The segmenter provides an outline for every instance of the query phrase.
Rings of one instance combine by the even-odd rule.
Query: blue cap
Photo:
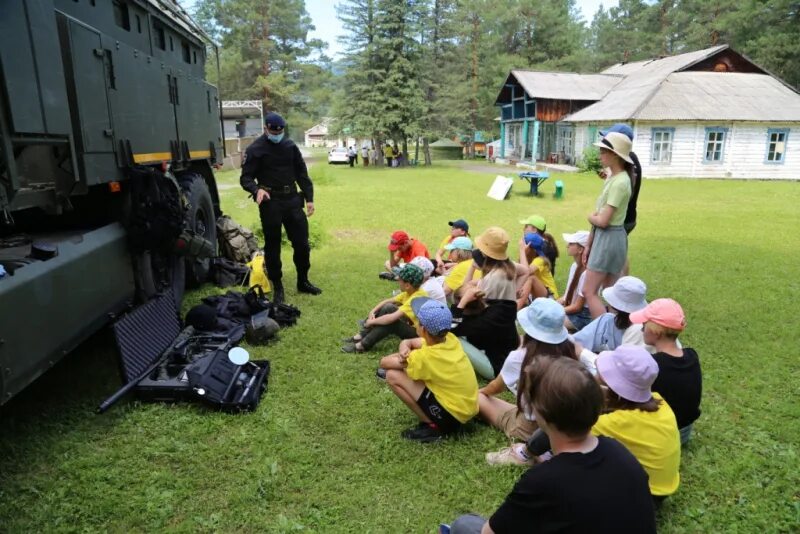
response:
[[[634,133],[631,127],[626,124],[622,123],[617,123],[610,127],[606,130],[600,132],[601,136],[605,137],[608,133],[613,132],[621,133],[626,136],[632,141],[634,137]]]
[[[458,228],[464,230],[465,232],[469,232],[469,226],[467,222],[465,220],[461,219],[456,219],[458,220],[448,222],[448,224],[452,227]]]
[[[269,112],[264,118],[264,122],[267,127],[271,129],[277,130],[285,128],[286,124],[284,119],[278,114],[274,112]]]
[[[449,251],[457,249],[464,250],[473,250],[473,243],[471,239],[465,236],[459,236],[446,245],[445,245],[444,249]]]
[[[449,331],[452,325],[452,315],[449,309],[445,305],[438,301],[427,297],[416,297],[411,302],[411,307],[421,326],[429,333],[434,336],[440,336]]]
[[[544,238],[537,233],[533,232],[526,232],[525,235],[525,243],[530,246],[541,256],[544,252],[543,248],[544,246]]]
[[[517,312],[517,319],[525,332],[531,337],[542,342],[552,344],[558,344],[568,339],[568,332],[564,326],[565,314],[564,308],[554,300],[547,298],[536,298],[531,305]]]

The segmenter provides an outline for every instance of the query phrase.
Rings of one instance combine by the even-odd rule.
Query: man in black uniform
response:
[[[308,175],[307,168],[299,149],[291,139],[285,137],[285,121],[279,114],[270,112],[265,118],[266,132],[247,148],[242,162],[241,186],[250,193],[258,205],[265,238],[265,259],[267,275],[273,286],[273,302],[280,303],[284,301],[284,289],[282,284],[281,241],[281,225],[286,229],[287,236],[293,247],[293,259],[297,274],[297,288],[299,292],[317,295],[323,292],[307,279],[310,268],[310,246],[308,240],[308,218],[314,214],[313,185]],[[306,213],[302,212],[305,201]]]

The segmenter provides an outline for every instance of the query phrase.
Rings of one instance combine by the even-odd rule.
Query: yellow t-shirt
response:
[[[470,266],[474,261],[470,259],[457,263],[452,269],[448,275],[444,278],[444,284],[453,291],[458,290],[463,285]],[[472,280],[479,280],[482,276],[482,271],[475,269]]]
[[[547,287],[556,299],[560,297],[559,296],[556,284],[547,261],[543,258],[537,255],[531,263],[531,265],[536,266],[535,276]]]
[[[408,293],[404,291],[396,296],[394,298],[394,302],[398,304],[400,309],[411,321],[415,327],[419,324],[411,306],[411,300],[418,297],[425,296],[429,296],[425,290],[418,288],[415,292],[409,295]]]
[[[446,410],[462,423],[466,423],[478,413],[478,386],[475,372],[460,343],[454,334],[448,333],[443,342],[433,345],[424,344],[420,349],[411,351],[408,357],[406,372],[410,378],[422,381]]]
[[[442,241],[439,246],[438,250],[444,250],[442,257],[443,261],[448,261],[449,256],[451,251],[445,250],[445,246],[449,244],[453,239],[452,235],[448,234]]]
[[[672,410],[659,394],[654,393],[653,397],[662,401],[657,412],[647,412],[640,410],[618,410],[601,416],[592,429],[593,435],[604,435],[618,440],[636,457],[649,476],[650,493],[656,496],[665,496],[673,494],[679,486],[680,444],[680,439],[675,416]]]

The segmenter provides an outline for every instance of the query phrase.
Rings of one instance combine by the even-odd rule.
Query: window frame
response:
[[[656,165],[671,165],[673,148],[675,141],[675,127],[653,127],[651,130],[651,138],[650,163]],[[669,133],[670,137],[669,142],[670,149],[667,161],[661,160],[654,160],[655,153],[656,139],[656,133]],[[657,142],[660,144],[664,144],[663,140]],[[661,152],[663,155],[663,150]]]
[[[706,127],[705,130],[703,150],[703,164],[719,165],[724,163],[725,159],[725,150],[727,142],[729,129],[722,127]],[[708,159],[708,155],[709,135],[713,133],[721,133],[723,136],[720,145],[720,160]],[[715,141],[713,142],[717,143],[720,141]]]
[[[790,130],[789,128],[769,128],[767,131],[764,164],[771,165],[781,165],[785,164],[788,141]],[[779,160],[769,160],[770,147],[771,141],[771,136],[775,134],[780,134],[784,134],[784,141],[783,139],[784,149]]]

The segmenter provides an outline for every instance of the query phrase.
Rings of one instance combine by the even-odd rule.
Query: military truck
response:
[[[4,403],[122,311],[167,289],[180,301],[185,282],[201,283],[208,275],[210,260],[195,253],[215,248],[219,199],[212,166],[224,156],[217,89],[205,81],[205,66],[216,50],[209,38],[173,0],[0,0],[0,404]]]

